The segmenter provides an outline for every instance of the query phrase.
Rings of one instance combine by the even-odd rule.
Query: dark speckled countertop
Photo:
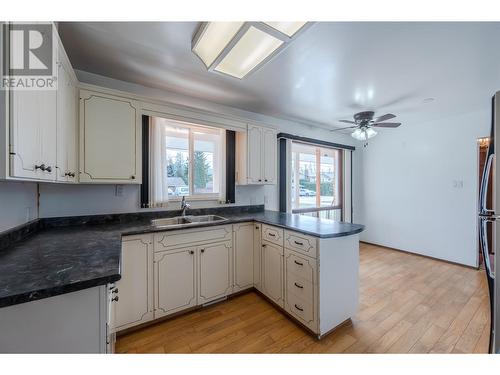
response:
[[[181,228],[156,228],[149,225],[152,218],[176,216],[177,211],[130,214],[100,215],[42,219],[26,228],[0,233],[0,307],[22,303],[114,282],[120,279],[121,243],[121,236],[159,231],[177,230]],[[361,225],[321,220],[312,217],[281,213],[273,211],[263,211],[263,206],[236,207],[198,210],[191,210],[190,214],[215,214],[224,216],[228,221],[200,224],[195,227],[201,227],[250,221],[256,221],[293,230],[321,238],[340,237],[359,233],[365,228]]]

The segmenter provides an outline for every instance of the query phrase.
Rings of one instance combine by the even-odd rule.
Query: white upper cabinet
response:
[[[262,151],[262,179],[265,184],[276,184],[277,180],[277,142],[276,133],[274,130],[263,128],[262,131],[262,146],[263,144]]]
[[[247,159],[248,171],[247,182],[253,184],[258,184],[262,183],[263,179],[262,172],[263,154],[263,130],[261,127],[253,126],[248,126],[248,150]]]
[[[61,45],[59,46],[58,76],[57,107],[57,164],[56,177],[57,181],[66,182],[75,182],[78,180],[77,159],[77,138],[78,116],[78,99],[77,82],[76,77]]]
[[[80,90],[80,182],[93,183],[111,183],[115,184],[136,183],[141,183],[141,126],[138,102],[122,97],[114,96],[98,92]]]
[[[234,258],[234,292],[246,289],[252,287],[254,284],[254,231],[255,224],[252,223],[233,224],[234,241],[233,239],[234,252],[233,250]]]
[[[236,137],[236,183],[241,185],[248,184],[276,184],[277,180],[277,142],[275,130],[254,125],[248,125],[247,132],[237,132]]]
[[[54,33],[54,41],[58,43],[57,70],[58,81],[57,90],[12,90],[8,92],[8,107],[10,120],[8,141],[9,163],[9,170],[7,178],[18,179],[28,179],[42,181],[75,182],[77,178],[76,158],[77,152],[77,79],[58,36]],[[14,55],[16,46],[12,45],[9,53]]]
[[[56,90],[48,91],[33,91],[11,90],[10,95],[10,176],[16,178],[54,181],[56,178],[56,130],[57,94]]]

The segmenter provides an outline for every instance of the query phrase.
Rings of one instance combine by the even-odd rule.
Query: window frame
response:
[[[175,195],[168,195],[168,202],[180,202],[184,197],[192,201],[219,201],[221,193],[223,181],[222,180],[223,173],[219,170],[219,179],[218,183],[219,187],[219,191],[214,193],[202,193],[194,194],[194,137],[193,130],[199,129],[201,131],[211,130],[216,130],[220,132],[219,146],[218,144],[221,159],[222,159],[223,136],[221,128],[207,126],[185,122],[160,116],[154,116],[171,122],[181,127],[187,129],[188,133],[188,184],[189,194],[181,196]],[[223,169],[222,160],[219,163],[219,168]],[[165,146],[165,151],[168,149]]]
[[[299,214],[316,213],[318,218],[321,211],[340,210],[340,220],[343,221],[345,217],[344,196],[344,154],[344,149],[335,147],[329,147],[324,145],[305,142],[298,140],[291,140],[290,149],[290,159],[288,167],[290,170],[290,178],[287,183],[290,187],[290,209],[292,213]],[[321,199],[321,149],[333,150],[337,152],[338,158],[336,161],[339,169],[337,185],[338,185],[338,200],[339,204],[328,206],[320,206],[300,208],[293,208],[293,200],[292,198],[295,193],[291,187],[293,171],[292,169],[294,157],[293,146],[295,144],[303,145],[313,148],[316,155],[316,159],[315,163],[317,164],[319,159],[319,165],[316,166],[316,202]],[[300,181],[295,181],[296,186],[295,189],[300,189]]]

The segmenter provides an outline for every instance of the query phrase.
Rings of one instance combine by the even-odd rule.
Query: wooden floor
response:
[[[426,353],[486,353],[488,349],[489,331],[489,306],[486,280],[483,272],[439,261],[361,243],[360,258],[360,310],[352,320],[352,325],[341,327],[320,341],[316,340],[255,292],[248,293],[210,307],[159,323],[118,338],[116,349],[118,353]]]

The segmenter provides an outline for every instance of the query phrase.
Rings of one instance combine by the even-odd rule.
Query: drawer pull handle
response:
[[[268,233],[269,236],[275,237],[277,235],[273,233]]]
[[[295,282],[294,285],[298,288],[303,289],[304,287],[303,286],[298,284]]]
[[[294,241],[295,244],[302,246],[304,245],[302,242]]]
[[[303,266],[303,263],[297,262],[299,261],[294,260],[294,263],[300,266]]]
[[[297,310],[301,311],[305,311],[303,309],[298,306],[296,305],[298,304],[294,304],[294,306]]]

